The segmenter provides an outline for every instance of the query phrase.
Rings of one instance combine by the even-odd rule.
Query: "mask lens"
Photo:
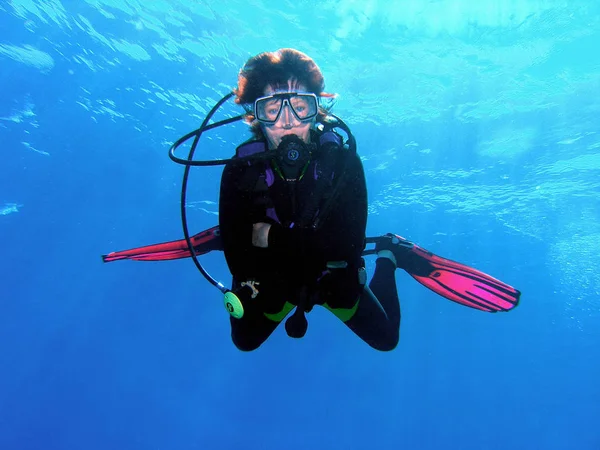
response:
[[[290,103],[296,115],[300,120],[304,120],[309,119],[313,117],[317,114],[317,110],[316,97],[309,95],[298,95],[291,98]]]
[[[284,99],[278,98],[269,97],[267,98],[257,100],[255,110],[256,108],[256,115],[258,120],[268,122],[275,122],[281,110]]]

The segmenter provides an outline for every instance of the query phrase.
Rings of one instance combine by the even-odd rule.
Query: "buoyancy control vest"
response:
[[[311,144],[306,145],[298,140],[284,138],[271,160],[248,161],[245,173],[239,181],[238,188],[250,193],[256,208],[264,208],[267,217],[285,227],[318,228],[325,218],[343,182],[343,174],[346,157],[342,137],[333,131],[329,130],[322,132],[313,132]],[[267,151],[267,143],[261,140],[253,140],[240,145],[236,150],[236,158],[242,158]]]

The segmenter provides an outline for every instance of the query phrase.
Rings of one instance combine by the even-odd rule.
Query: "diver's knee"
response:
[[[389,342],[385,342],[374,345],[373,346],[374,349],[384,352],[389,352],[393,350],[397,347],[398,343],[398,341],[391,341]]]
[[[262,343],[261,341],[257,341],[248,339],[241,338],[235,335],[232,335],[232,341],[238,350],[245,352],[250,352],[255,350],[259,348]]]
[[[399,342],[399,332],[397,333],[390,333],[386,334],[380,339],[369,344],[375,349],[384,352],[388,352],[394,350],[397,346]]]

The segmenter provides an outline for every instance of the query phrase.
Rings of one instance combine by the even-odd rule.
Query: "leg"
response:
[[[262,282],[260,288],[260,292],[254,300],[250,298],[242,300],[244,310],[244,314],[239,320],[230,316],[231,332],[232,341],[238,349],[244,351],[252,351],[258,348],[273,332],[294,306],[281,299],[287,295],[284,291],[271,283],[267,282]],[[239,281],[233,280],[233,287],[235,291],[240,287]]]
[[[257,310],[251,310],[245,312],[244,316],[240,319],[230,317],[232,341],[239,350],[244,351],[252,351],[258,348],[273,332],[280,323],[269,319],[261,312]]]
[[[401,314],[395,279],[395,264],[387,258],[378,258],[376,262],[376,269],[368,288],[366,286],[361,295],[356,313],[345,323],[350,329],[368,344],[374,348],[383,351],[393,350],[398,345]]]

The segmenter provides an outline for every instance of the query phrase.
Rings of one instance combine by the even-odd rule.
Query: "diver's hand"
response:
[[[252,244],[257,247],[264,248],[268,248],[268,236],[271,225],[267,223],[260,222],[253,224],[252,239]]]

